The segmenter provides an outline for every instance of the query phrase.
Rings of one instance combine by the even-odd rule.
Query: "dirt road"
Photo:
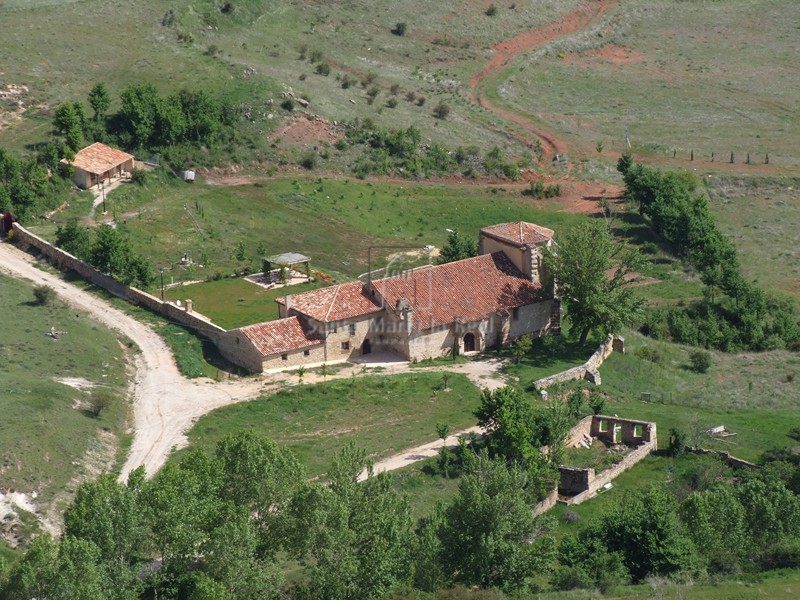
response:
[[[125,479],[133,468],[144,465],[148,474],[153,474],[163,465],[172,449],[186,444],[185,433],[198,418],[216,408],[255,397],[265,388],[265,383],[257,378],[223,383],[187,379],[180,374],[169,350],[159,336],[147,326],[95,296],[64,281],[59,277],[36,268],[32,257],[6,242],[0,242],[0,270],[13,276],[31,280],[35,285],[49,285],[63,301],[90,314],[100,323],[123,334],[135,342],[140,350],[136,357],[136,374],[133,387],[133,419],[134,437],[128,458],[121,472],[120,479]],[[282,378],[274,376],[268,386],[276,386]]]
[[[526,131],[541,139],[546,156],[567,153],[567,143],[558,137],[551,131],[529,119],[512,111],[500,107],[480,95],[480,85],[483,81],[507,67],[510,60],[516,56],[533,51],[553,40],[588,28],[597,18],[603,14],[612,0],[602,0],[591,2],[585,2],[572,12],[564,16],[556,22],[547,25],[538,29],[524,32],[510,39],[495,44],[492,48],[494,53],[488,64],[470,78],[470,100],[501,117],[518,125]]]

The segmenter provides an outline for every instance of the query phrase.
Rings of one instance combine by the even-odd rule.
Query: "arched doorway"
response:
[[[464,352],[474,352],[476,349],[476,342],[475,337],[473,333],[466,333],[463,339],[464,347]]]
[[[369,339],[365,339],[363,342],[362,347],[362,353],[363,355],[370,354],[371,352],[371,343]]]

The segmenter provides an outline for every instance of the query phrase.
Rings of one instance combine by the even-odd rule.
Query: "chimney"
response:
[[[186,307],[186,311],[187,313],[191,313],[193,309],[193,303],[191,299],[186,299],[185,303]]]

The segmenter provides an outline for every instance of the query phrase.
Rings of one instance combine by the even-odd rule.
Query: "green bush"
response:
[[[391,31],[392,34],[399,36],[404,36],[406,33],[408,28],[407,23],[403,22],[398,22],[395,26]]]
[[[488,16],[493,16],[497,13],[497,9],[496,5],[493,3],[489,5],[490,6],[486,9],[485,14]]]
[[[691,353],[690,358],[691,368],[698,373],[706,373],[712,364],[712,358],[709,352],[701,350],[698,350]]]
[[[658,350],[649,346],[642,346],[637,349],[634,354],[640,359],[649,361],[658,364],[661,360],[661,356]]]
[[[435,118],[442,120],[446,119],[450,112],[450,106],[443,102],[440,102],[433,110],[433,114]]]
[[[316,154],[312,151],[308,151],[303,154],[300,159],[300,163],[305,169],[309,170],[313,170],[316,166],[317,162],[317,158]]]
[[[144,186],[147,183],[149,172],[143,169],[138,169],[134,168],[131,172],[131,182],[140,186]]]
[[[53,288],[49,286],[45,285],[41,285],[34,287],[33,292],[35,298],[38,304],[43,306],[49,304],[53,296],[54,292]]]

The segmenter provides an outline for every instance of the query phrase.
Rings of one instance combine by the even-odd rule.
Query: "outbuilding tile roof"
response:
[[[113,148],[99,142],[96,142],[91,145],[79,151],[75,156],[74,160],[67,162],[76,168],[97,175],[101,175],[112,169],[133,159],[133,156],[120,150]]]
[[[261,354],[266,356],[285,353],[290,351],[322,344],[322,339],[312,333],[306,333],[297,317],[289,317],[284,319],[256,324],[241,328],[241,332],[250,340]]]
[[[506,313],[512,309],[537,302],[545,299],[540,284],[527,279],[502,251],[476,257],[412,271],[404,276],[373,281],[372,284],[389,309],[395,310],[399,300],[406,299],[412,309],[412,322],[415,330],[424,330],[449,325],[458,320],[465,323],[481,320],[493,313]]]
[[[364,315],[382,310],[381,306],[367,296],[364,292],[364,285],[359,281],[355,281],[290,296],[290,309],[295,310],[320,322],[332,322]],[[276,299],[279,304],[286,304],[286,297]]]
[[[554,234],[553,230],[534,224],[521,221],[494,225],[481,229],[481,234],[486,234],[497,239],[521,245],[523,244],[533,246],[546,241],[552,238]]]

